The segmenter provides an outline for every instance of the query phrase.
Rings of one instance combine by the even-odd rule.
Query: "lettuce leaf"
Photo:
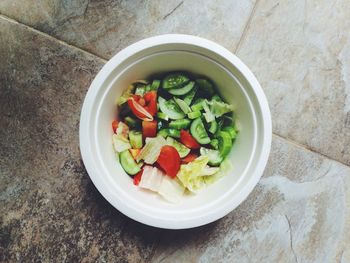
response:
[[[232,169],[233,167],[231,161],[227,158],[225,158],[223,162],[221,164],[218,172],[210,176],[206,176],[204,179],[206,184],[208,185],[213,183],[217,181],[228,174]]]
[[[138,162],[142,159],[148,164],[153,164],[157,159],[160,153],[162,147],[167,144],[166,140],[161,136],[159,134],[157,137],[153,138],[146,138],[146,143],[137,157],[136,160]]]
[[[117,103],[119,106],[125,103],[125,101],[126,103],[128,99],[133,93],[134,89],[134,85],[129,85],[127,89],[123,92],[121,97],[118,98]]]
[[[205,102],[210,106],[210,111],[215,117],[219,117],[226,113],[234,111],[233,110],[233,106],[224,102],[219,101],[215,100]]]
[[[214,115],[209,107],[208,100],[204,100],[202,103],[204,111],[206,112],[203,114],[207,122],[209,123],[215,120],[215,116]]]
[[[113,134],[112,138],[114,149],[117,152],[121,152],[123,151],[131,148],[131,146],[128,139],[121,135]]]

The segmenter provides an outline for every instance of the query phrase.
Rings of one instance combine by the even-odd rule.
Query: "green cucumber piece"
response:
[[[218,133],[218,137],[219,145],[218,144],[220,154],[225,158],[229,153],[231,149],[232,145],[232,141],[231,137],[229,133],[225,131],[221,131]]]
[[[125,122],[128,126],[130,128],[140,129],[141,127],[141,122],[138,120],[129,116],[126,116],[124,120]]]
[[[208,98],[212,97],[213,96],[215,91],[214,92],[214,87],[212,83],[208,80],[204,79],[196,79],[196,84],[198,85],[200,93],[203,97]]]
[[[190,153],[190,149],[181,143],[174,139],[170,137],[169,136],[166,140],[168,144],[174,147],[178,152],[180,156],[180,158],[184,158],[186,156]]]
[[[190,82],[183,87],[181,88],[174,88],[167,91],[170,93],[170,94],[178,96],[187,94],[190,90],[191,91],[195,84],[195,83],[196,82],[192,81]]]
[[[169,118],[165,113],[161,112],[157,112],[157,117],[160,119],[167,121],[169,120]]]
[[[141,149],[143,145],[143,142],[142,133],[138,131],[132,130],[129,132],[129,136],[131,147],[135,149]]]
[[[210,121],[209,131],[211,134],[215,134],[217,130],[218,126],[218,124],[216,120],[215,120],[211,122]]]
[[[164,128],[160,130],[159,130],[157,135],[159,135],[165,138],[169,137],[168,136],[168,129]]]
[[[152,85],[151,83],[151,88],[149,89],[154,90],[158,90],[159,86],[160,88],[161,81],[159,80],[153,80]]]
[[[169,128],[168,130],[167,128],[168,136],[175,138],[180,138],[180,130]]]
[[[185,75],[181,73],[171,73],[164,78],[162,84],[163,89],[169,90],[170,89],[179,88],[183,87],[189,82],[189,78]]]
[[[192,90],[185,95],[184,95],[183,99],[185,103],[189,106],[191,105],[192,101],[195,96],[198,89],[196,85]]]
[[[208,163],[208,164],[212,166],[219,166],[223,160],[225,158],[223,158],[218,150],[209,149],[204,147],[201,147],[200,150],[200,154],[204,156],[207,156],[209,160]]]
[[[133,158],[129,150],[124,150],[126,151],[121,152],[119,156],[121,166],[122,166],[126,173],[130,174],[128,175],[133,175],[137,174],[140,170],[140,168]]]
[[[188,119],[182,119],[178,120],[175,120],[170,122],[169,124],[169,128],[177,129],[179,130],[183,129],[187,129],[190,125],[191,121]]]
[[[229,133],[231,137],[232,140],[236,138],[237,137],[237,133],[235,129],[233,129],[235,128],[231,126],[227,126],[223,128],[222,131],[225,131]]]
[[[187,115],[189,119],[194,119],[198,118],[203,114],[199,111],[192,111],[194,112],[189,112]]]
[[[160,110],[165,114],[171,119],[182,119],[186,116],[185,115],[181,110],[174,100],[171,99],[171,100],[166,101],[164,98],[160,97],[158,99]]]
[[[191,111],[191,109],[184,101],[184,100],[174,97],[174,100],[178,105],[182,111],[186,114]]]
[[[190,127],[190,131],[192,135],[196,140],[198,143],[202,144],[206,144],[210,143],[210,139],[206,131],[203,123],[201,119],[202,118],[197,118],[192,122]]]
[[[204,99],[202,98],[200,98],[196,100],[195,101],[191,107],[192,110],[195,111],[201,111],[203,109],[203,105]]]
[[[218,150],[218,146],[219,142],[218,139],[212,139],[210,143],[210,145],[214,148],[212,149]]]

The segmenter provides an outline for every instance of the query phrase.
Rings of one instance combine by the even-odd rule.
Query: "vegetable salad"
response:
[[[167,200],[175,203],[180,201],[182,196],[186,192],[195,193],[224,176],[231,168],[231,164],[227,158],[238,132],[234,125],[232,105],[225,102],[216,90],[214,85],[208,78],[192,78],[187,74],[179,72],[168,73],[163,79],[139,80],[129,86],[118,100],[119,114],[117,120],[112,121],[113,135],[113,144],[121,165],[127,174],[131,176],[135,185],[158,193]]]

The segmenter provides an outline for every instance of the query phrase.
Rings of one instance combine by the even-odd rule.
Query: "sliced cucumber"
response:
[[[164,128],[159,130],[157,135],[159,135],[165,138],[169,137],[168,136],[168,129]]]
[[[237,133],[235,129],[231,126],[227,126],[223,128],[222,131],[225,131],[229,133],[231,137],[231,139],[235,139],[237,137]]]
[[[232,145],[232,141],[231,137],[229,133],[225,131],[221,131],[218,133],[218,137],[219,145],[218,144],[220,154],[225,158],[229,153],[231,149]]]
[[[182,129],[187,129],[190,125],[191,121],[188,119],[181,119],[179,120],[175,120],[170,122],[169,125],[170,128],[181,130]]]
[[[186,104],[184,100],[174,97],[174,100],[178,105],[182,111],[186,114],[191,111],[191,108]]]
[[[119,156],[120,161],[121,165],[125,171],[127,173],[130,175],[134,175],[138,173],[140,171],[140,167],[139,166],[135,161],[132,156],[129,150],[124,150],[126,151],[121,152]]]
[[[215,91],[214,92],[214,87],[212,83],[209,81],[205,79],[196,79],[196,82],[199,87],[199,91],[202,96],[206,98],[208,98],[212,97]]]
[[[160,119],[167,121],[169,120],[169,118],[165,113],[161,112],[157,112],[157,117]]]
[[[210,145],[214,148],[212,149],[218,150],[218,146],[219,142],[218,139],[212,139],[210,143]]]
[[[180,130],[169,128],[168,130],[167,128],[168,136],[175,138],[180,138]]]
[[[141,149],[143,145],[143,142],[142,133],[138,131],[132,130],[129,133],[130,145],[131,143],[132,148],[137,149]]]
[[[153,80],[152,85],[151,83],[151,88],[149,89],[154,90],[158,90],[159,86],[160,88],[161,81],[159,80]]]
[[[141,125],[141,122],[140,121],[129,116],[126,116],[124,120],[125,122],[129,127],[130,128],[140,129]]]
[[[160,110],[165,114],[171,119],[181,119],[185,117],[185,115],[181,110],[174,100],[171,99],[171,100],[166,101],[164,98],[160,97],[158,99]]]
[[[190,149],[181,143],[174,139],[170,137],[169,136],[166,140],[168,144],[174,147],[178,152],[180,156],[180,158],[184,158],[186,156],[190,153]]]
[[[192,101],[195,96],[198,89],[196,85],[194,88],[183,97],[184,102],[189,106],[191,105]]]
[[[169,93],[173,95],[180,96],[180,95],[184,95],[191,91],[195,84],[195,83],[196,82],[192,81],[190,82],[183,87],[181,88],[176,88],[168,90]]]
[[[181,73],[174,73],[167,75],[164,79],[162,85],[163,88],[167,90],[171,89],[184,87],[189,81],[189,78],[185,75]]]
[[[209,158],[208,164],[212,166],[219,166],[220,164],[223,160],[223,158],[218,150],[214,150],[203,147],[201,147],[200,150],[200,154]]]
[[[200,111],[192,111],[194,112],[190,112],[187,114],[188,118],[193,119],[194,119],[198,118],[202,115]]]
[[[216,120],[215,120],[211,122],[210,121],[209,131],[211,134],[215,134],[217,130],[218,126],[218,124]]]
[[[202,144],[206,144],[210,143],[210,139],[206,131],[203,123],[201,119],[202,118],[196,118],[192,123],[190,127],[190,131],[192,135],[196,140],[198,143]]]
[[[200,98],[196,100],[195,101],[191,107],[192,110],[195,111],[201,111],[203,109],[203,105],[204,99],[202,98]]]

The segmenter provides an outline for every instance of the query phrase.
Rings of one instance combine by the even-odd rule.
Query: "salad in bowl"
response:
[[[184,194],[194,194],[227,174],[232,169],[228,156],[238,133],[234,120],[233,107],[224,101],[211,80],[202,76],[194,76],[188,73],[180,72],[171,72],[152,79],[136,81],[129,86],[118,100],[118,118],[112,121],[113,134],[112,139],[113,145],[117,158],[124,170],[132,179],[134,185],[159,194],[166,200],[172,203],[177,203],[181,201]]]

